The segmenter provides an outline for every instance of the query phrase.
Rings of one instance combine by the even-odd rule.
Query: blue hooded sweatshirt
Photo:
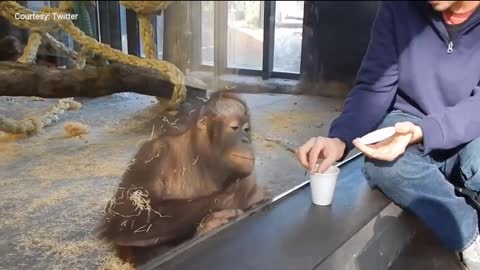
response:
[[[460,31],[455,40],[450,40],[441,14],[434,11],[426,1],[413,2],[382,2],[373,25],[370,43],[358,73],[356,83],[345,102],[344,111],[332,123],[329,134],[330,138],[339,138],[347,144],[347,152],[353,149],[352,140],[376,129],[388,113],[393,110],[399,110],[421,118],[419,125],[423,132],[423,150],[425,154],[438,149],[450,149],[469,142],[480,136],[480,12],[475,12]]]

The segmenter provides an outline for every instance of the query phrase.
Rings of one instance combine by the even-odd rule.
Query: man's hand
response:
[[[417,143],[423,140],[423,133],[420,127],[417,126],[410,122],[400,122],[395,125],[396,133],[391,137],[385,140],[372,145],[367,145],[363,144],[357,139],[354,140],[353,143],[356,147],[368,157],[379,160],[392,161],[404,153],[408,145]]]
[[[312,138],[303,145],[297,150],[297,157],[301,164],[311,172],[315,171],[322,173],[335,162],[340,159],[343,155],[346,147],[345,143],[339,139],[335,138],[315,137],[317,138]],[[323,159],[319,165],[318,169],[316,171],[316,166],[319,159]]]

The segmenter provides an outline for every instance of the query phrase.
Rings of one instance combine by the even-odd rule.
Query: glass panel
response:
[[[208,65],[213,66],[214,62],[214,1],[202,1],[201,6],[201,21],[202,29],[201,38],[202,42],[201,49],[201,63],[204,65]]]
[[[263,21],[264,1],[228,1],[228,8],[227,54],[227,66],[233,68],[249,69],[262,70],[263,45]]]
[[[300,73],[301,50],[303,26],[304,1],[276,1],[275,28],[274,53],[274,65],[273,70],[279,72]]]

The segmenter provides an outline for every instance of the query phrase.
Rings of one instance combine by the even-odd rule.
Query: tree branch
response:
[[[147,95],[166,98],[170,98],[173,90],[173,86],[170,82],[163,80],[161,75],[157,71],[133,66],[116,63],[107,66],[99,67],[93,67],[87,66],[82,70],[49,68],[41,65],[13,63],[11,62],[0,62],[0,96],[37,96],[47,98],[84,97],[99,97],[121,92],[132,92]]]

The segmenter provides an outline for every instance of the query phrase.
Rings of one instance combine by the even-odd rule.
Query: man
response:
[[[365,163],[362,169],[368,181],[377,186],[396,203],[417,215],[438,237],[447,247],[462,253],[464,264],[471,270],[480,268],[480,241],[477,211],[466,202],[465,198],[456,196],[451,180],[476,193],[480,191],[480,16],[479,1],[445,1],[413,2],[382,2],[372,29],[371,41],[359,71],[356,84],[345,103],[344,111],[332,124],[328,137],[312,138],[297,150],[298,160],[312,172],[320,159],[319,171],[323,171],[336,161],[342,160],[350,150],[356,147],[366,155]],[[356,139],[375,129],[393,125],[397,132],[393,137],[373,145],[364,145]]]

